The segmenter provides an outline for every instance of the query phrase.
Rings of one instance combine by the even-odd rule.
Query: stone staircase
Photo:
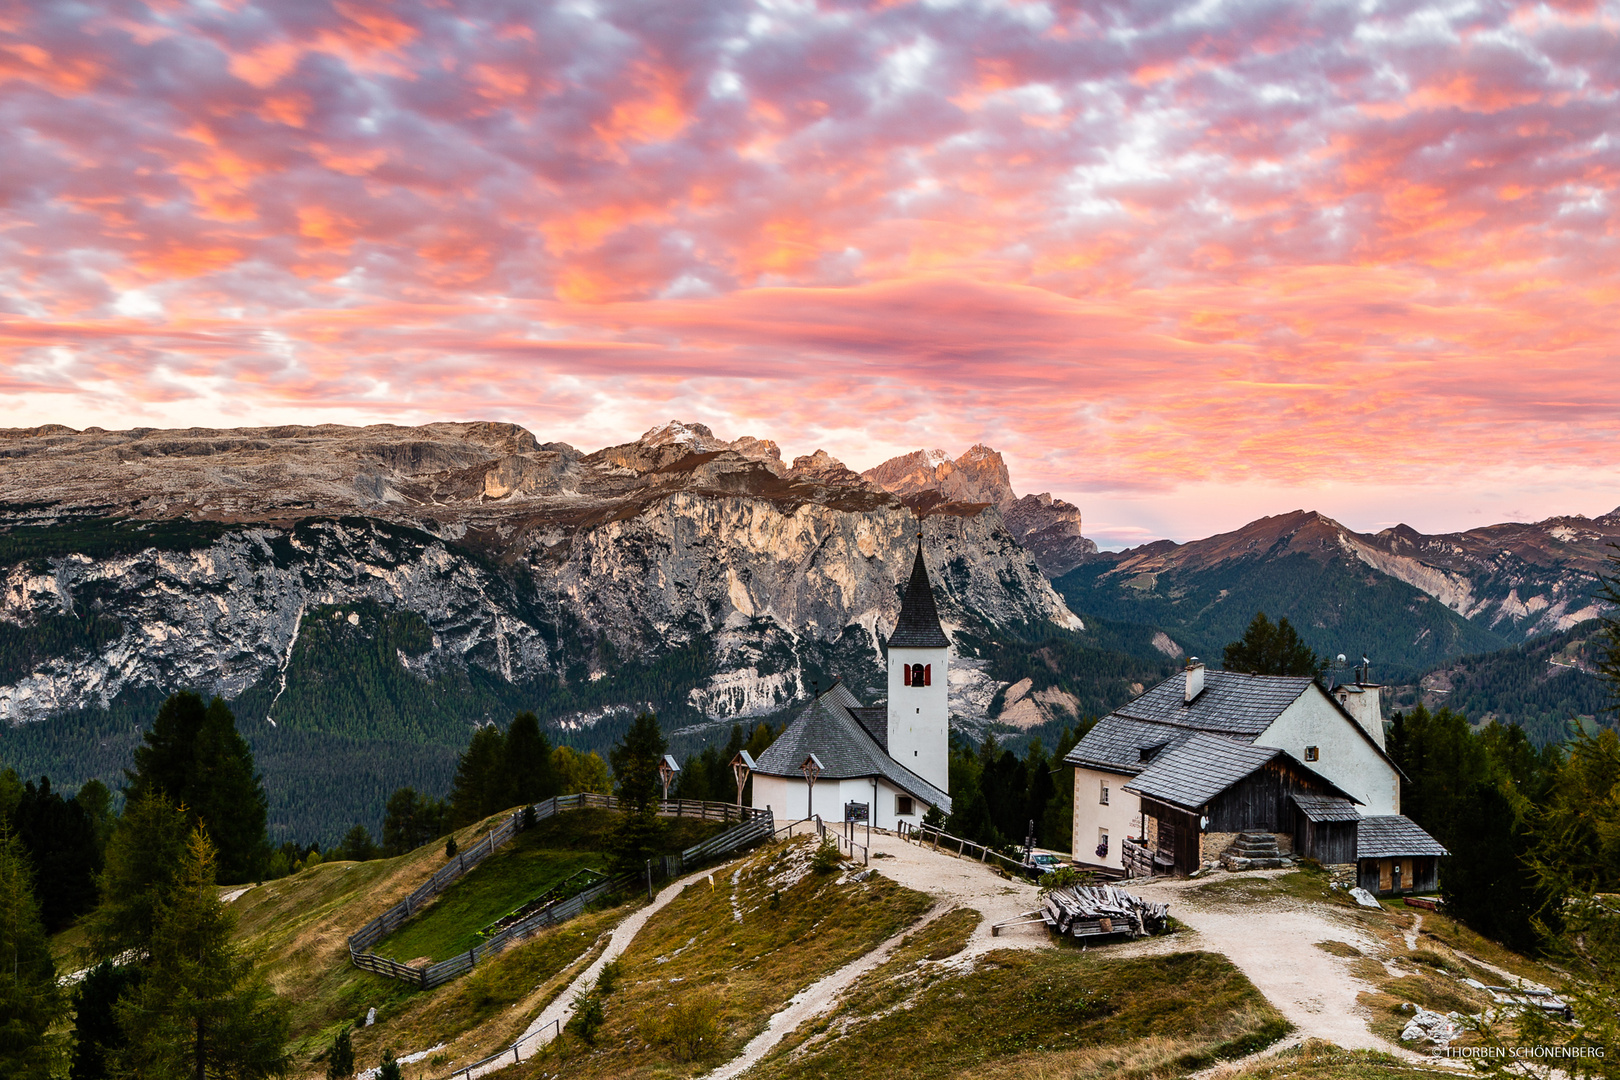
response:
[[[1291,857],[1283,855],[1278,848],[1275,836],[1269,833],[1257,832],[1243,832],[1221,855],[1220,862],[1227,871],[1279,868],[1292,865],[1294,861]]]

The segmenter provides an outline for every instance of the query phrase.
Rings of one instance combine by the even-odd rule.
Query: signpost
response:
[[[856,824],[864,823],[866,827],[866,837],[868,850],[870,846],[870,804],[856,801],[850,801],[845,803],[845,813],[846,831],[849,841],[853,844],[853,829]]]

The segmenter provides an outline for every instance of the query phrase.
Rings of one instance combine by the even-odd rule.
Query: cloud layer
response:
[[[1443,493],[1488,468],[1523,493],[1597,475],[1620,502],[1620,238],[1614,205],[1620,168],[1620,8],[1613,4],[975,3],[377,3],[370,0],[54,5],[14,1],[0,6],[0,423],[157,424],[499,417],[590,446],[623,439],[671,414],[775,437],[802,453],[820,444],[859,466],[917,446],[987,441],[1007,451],[1019,486],[1152,501],[1187,483],[1308,489],[1323,476]]]

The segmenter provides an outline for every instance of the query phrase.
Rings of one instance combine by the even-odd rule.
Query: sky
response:
[[[1048,490],[1076,503],[1104,547],[1222,532],[1263,514],[1315,508],[1363,530],[1405,521],[1427,532],[1616,509],[1620,494],[1620,3],[802,2],[458,3],[453,0],[101,3],[0,0],[0,426],[211,426],[498,419],[592,450],[675,418],[776,440],[789,458],[821,448],[858,469],[920,447],[1001,449],[1019,493]]]

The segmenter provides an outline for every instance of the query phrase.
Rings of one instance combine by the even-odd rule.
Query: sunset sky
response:
[[[1620,502],[1620,4],[1116,3],[484,2],[66,3],[0,2],[0,425],[203,426],[501,418],[591,450],[675,417],[779,441],[787,457],[823,448],[858,469],[911,449],[988,443],[1006,454],[1019,492],[1049,490],[1079,504],[1104,545],[1207,535],[1263,514],[1313,507],[1365,530],[1404,520],[1428,532],[1564,513],[1605,514]]]

